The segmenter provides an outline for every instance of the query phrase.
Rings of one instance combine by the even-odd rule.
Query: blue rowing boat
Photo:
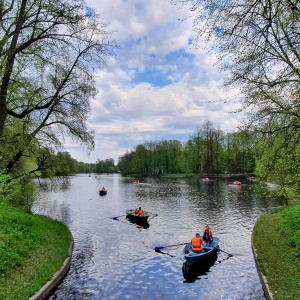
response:
[[[183,257],[185,258],[187,267],[189,267],[200,264],[202,265],[209,264],[216,259],[219,248],[219,238],[215,237],[213,237],[213,242],[207,242],[205,247],[204,244],[202,247],[204,251],[202,252],[193,252],[191,243],[187,243],[183,249],[182,252]]]

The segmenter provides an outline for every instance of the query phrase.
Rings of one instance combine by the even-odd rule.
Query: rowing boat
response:
[[[137,222],[141,222],[139,223],[146,222],[147,222],[148,219],[150,215],[146,212],[145,211],[143,216],[139,216],[138,214],[135,214],[134,210],[126,210],[126,219],[127,217],[130,221]]]
[[[183,257],[185,258],[187,267],[189,267],[200,264],[202,265],[206,264],[210,264],[211,262],[212,261],[216,259],[219,247],[219,238],[215,237],[214,237],[212,242],[207,242],[206,246],[202,245],[203,251],[204,252],[193,252],[191,243],[187,243],[183,249],[182,252]]]

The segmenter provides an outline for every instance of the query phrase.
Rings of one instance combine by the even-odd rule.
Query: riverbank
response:
[[[261,277],[266,279],[267,283],[266,287],[270,292],[266,291],[266,296],[270,295],[270,299],[277,300],[294,299],[292,300],[300,299],[299,291],[300,285],[300,203],[298,202],[280,208],[275,210],[271,213],[260,217],[255,224],[252,236],[252,241],[256,254],[256,260]]]
[[[30,214],[0,202],[0,295],[0,299],[5,300],[26,300],[35,295],[48,281],[52,279],[54,274],[61,269],[65,261],[69,256],[69,251],[72,240],[72,237],[67,227],[62,223],[47,217]]]

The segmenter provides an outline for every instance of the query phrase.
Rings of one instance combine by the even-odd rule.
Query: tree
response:
[[[122,173],[123,175],[128,176],[130,175],[133,168],[132,165],[133,165],[133,161],[135,154],[135,152],[134,151],[130,151],[126,150],[125,154],[122,155],[118,157],[118,168]]]
[[[12,152],[7,152],[1,147],[5,157],[0,166],[10,172],[22,157],[29,157],[44,149],[61,149],[67,135],[85,145],[90,150],[94,148],[93,131],[87,128],[86,120],[90,110],[89,99],[94,96],[96,92],[93,79],[93,72],[95,68],[102,66],[110,52],[113,43],[105,41],[110,33],[106,29],[99,16],[90,9],[86,8],[81,0],[17,0],[13,1],[1,1],[0,64],[1,79],[0,84],[0,144],[8,148],[7,144],[11,143]],[[36,153],[30,152],[33,147]],[[18,144],[15,148],[15,140]]]
[[[140,144],[136,146],[135,153],[133,161],[133,165],[135,173],[144,174],[142,175],[147,175],[148,171],[147,158],[147,152],[148,152],[144,146]]]
[[[255,125],[255,130],[262,133],[264,138],[269,140],[268,146],[275,139],[281,142],[276,143],[276,153],[284,152],[288,149],[297,149],[299,141],[300,115],[300,26],[300,4],[298,0],[258,0],[254,1],[242,0],[233,1],[227,0],[173,0],[174,3],[188,4],[194,14],[194,24],[198,37],[210,42],[216,47],[222,67],[231,73],[226,82],[227,86],[236,85],[242,92],[241,100],[243,105],[243,111],[248,114],[248,121],[245,125],[247,129]],[[287,169],[292,170],[293,155],[283,157],[276,155],[279,165],[285,166],[285,176]],[[270,156],[268,164],[265,156],[264,163],[274,166],[263,170],[274,170],[276,163]],[[277,178],[279,170],[284,168],[276,168]],[[287,168],[290,163],[292,168]]]
[[[194,133],[191,137],[186,144],[185,150],[187,154],[186,159],[188,160],[188,164],[193,172],[199,175],[203,172],[204,149],[204,141],[201,128],[197,127]]]
[[[254,124],[263,125],[269,122],[273,123],[272,129],[273,133],[289,127],[299,130],[300,122],[299,90],[300,78],[300,8],[299,1],[295,0],[279,1],[281,0],[266,1],[260,0],[256,1],[240,0],[236,1],[222,0],[214,0],[210,1],[202,0],[176,0],[172,2],[190,4],[194,14],[195,26],[198,36],[213,42],[218,49],[219,56],[223,67],[232,72],[227,81],[227,85],[236,84],[240,88],[245,96],[243,104],[250,114],[250,121]],[[274,119],[279,121],[274,125]]]

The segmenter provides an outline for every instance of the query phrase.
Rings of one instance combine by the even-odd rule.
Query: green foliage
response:
[[[0,201],[0,299],[28,299],[34,294],[49,280],[53,277],[54,273],[60,269],[67,256],[70,245],[70,233],[66,226],[60,222],[51,219],[47,217],[29,214],[20,210]]]
[[[299,259],[300,259],[300,203],[294,203],[292,204],[280,211],[281,217],[282,215],[282,220],[280,223],[280,229],[282,233],[282,234],[294,248],[293,252],[295,256]]]
[[[28,212],[30,212],[33,203],[35,199],[36,186],[30,179],[27,171],[22,176],[18,178],[11,181],[9,180],[11,179],[10,175],[4,174],[0,174],[0,201],[11,204],[17,207],[21,207]]]
[[[33,216],[28,214],[29,215],[23,218],[23,212],[9,208],[10,207],[6,205],[0,204],[1,209],[0,220],[1,225],[0,248],[0,270],[1,278],[6,275],[10,273],[14,267],[21,265],[25,258],[30,252],[33,247],[40,241],[45,238],[42,228],[34,228]]]
[[[263,275],[267,278],[268,284],[274,300],[278,300],[299,299],[300,259],[296,258],[294,252],[295,248],[285,240],[286,232],[292,233],[288,227],[285,227],[284,234],[281,229],[282,215],[290,208],[284,207],[271,214],[261,216],[257,221],[254,227],[252,237],[254,248],[256,249],[258,262]]]
[[[207,174],[205,175],[228,173],[252,174],[255,166],[255,159],[252,140],[253,132],[245,130],[232,134],[225,135],[223,131],[216,129],[210,121],[205,121],[201,128],[196,128],[195,132],[185,144],[175,140],[164,140],[157,142],[146,142],[135,147],[135,151],[127,152],[123,155],[119,157],[119,167],[122,173],[126,175],[136,173],[146,175],[154,175],[182,173],[187,174],[193,173],[196,174]]]
[[[104,173],[114,173],[116,170],[114,163],[114,159],[110,158],[111,159],[101,160],[97,160],[96,164],[90,164],[90,168],[89,172]]]
[[[300,172],[299,174],[300,166],[300,146],[298,142],[300,133],[293,131],[288,132],[284,130],[279,132],[275,135],[265,134],[260,136],[255,147],[256,155],[256,168],[255,173],[260,177],[267,181],[271,181],[277,183],[278,186],[277,193],[283,197],[288,198],[296,197],[300,190]]]

